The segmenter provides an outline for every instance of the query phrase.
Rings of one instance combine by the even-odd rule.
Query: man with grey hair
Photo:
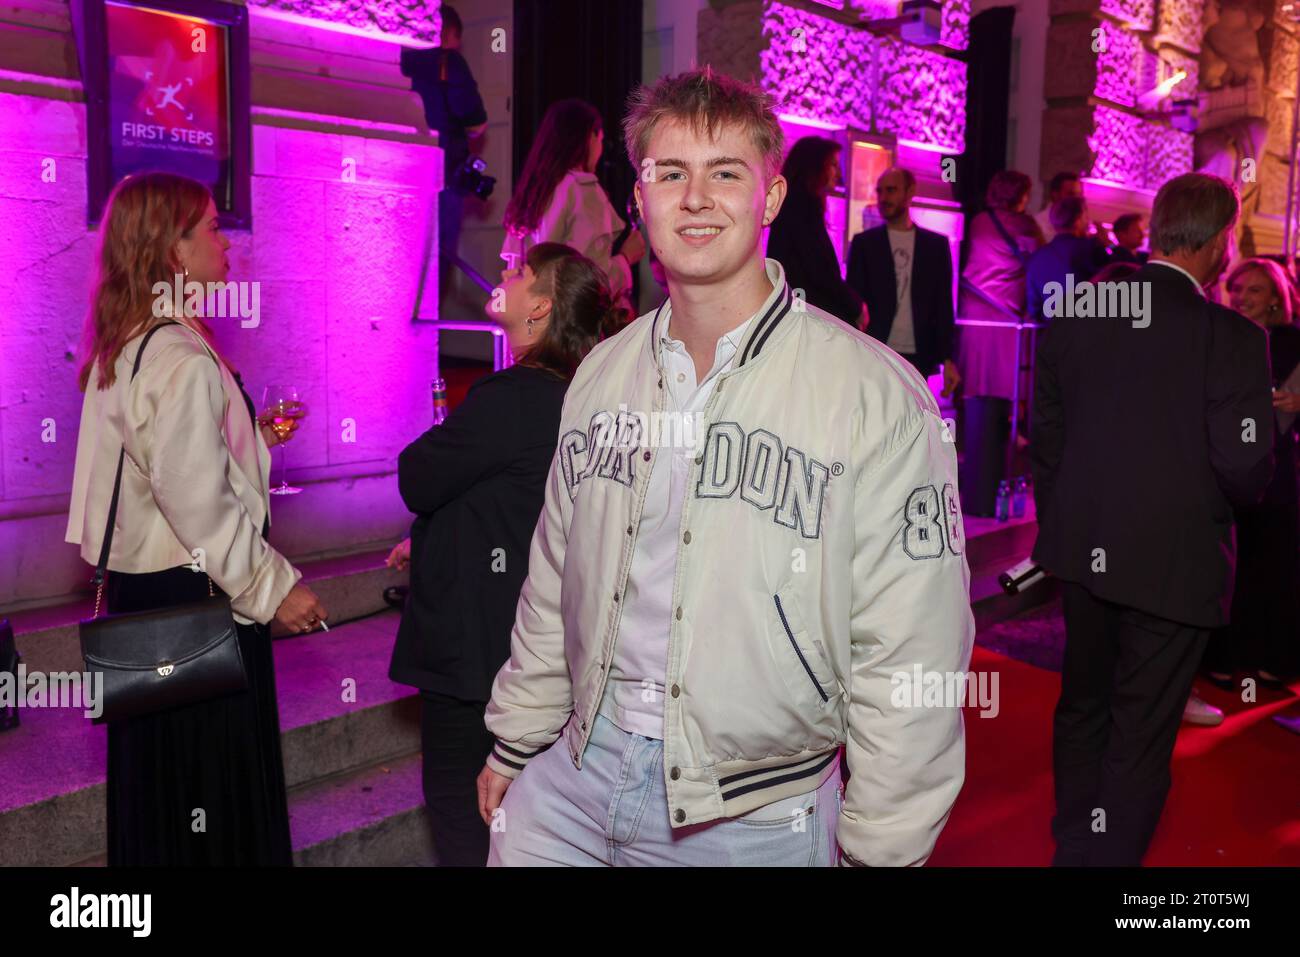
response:
[[[1192,172],[1164,183],[1156,198],[1151,223],[1152,260],[1125,282],[1146,283],[1148,323],[1141,326],[1119,318],[1056,318],[1039,347],[1031,449],[1040,532],[1032,557],[1062,580],[1067,638],[1054,723],[1054,765],[1057,812],[1053,822],[1057,865],[1140,865],[1170,787],[1170,762],[1179,723],[1209,631],[1227,622],[1235,566],[1232,508],[1259,500],[1273,471],[1269,349],[1262,329],[1202,294],[1225,267],[1240,203],[1233,185],[1214,176]]]

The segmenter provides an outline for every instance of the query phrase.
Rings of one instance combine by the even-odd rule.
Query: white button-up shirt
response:
[[[665,375],[664,427],[659,430],[661,440],[675,444],[660,448],[654,459],[627,580],[619,632],[600,713],[624,731],[658,739],[663,738],[663,708],[673,590],[682,511],[691,464],[703,441],[695,424],[713,392],[720,374],[730,368],[749,325],[753,322],[753,316],[717,340],[713,367],[697,385],[694,362],[683,342],[670,336],[671,319],[661,333],[657,345]]]

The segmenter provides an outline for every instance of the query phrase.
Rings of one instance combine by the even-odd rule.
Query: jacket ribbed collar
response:
[[[779,327],[789,324],[785,322],[792,310],[792,293],[786,281],[783,267],[777,260],[768,257],[764,260],[766,274],[773,287],[771,293],[751,318],[746,334],[740,345],[730,371],[734,372],[755,360],[771,342],[773,335]],[[662,376],[664,371],[658,345],[660,336],[667,329],[672,313],[671,299],[667,299],[655,313],[651,323],[647,345],[655,365]]]

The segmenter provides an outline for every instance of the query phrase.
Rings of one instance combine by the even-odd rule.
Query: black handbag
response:
[[[102,712],[95,724],[157,712],[244,690],[248,682],[229,599],[223,596],[143,612],[100,616],[105,576],[117,511],[125,452],[124,445],[120,454],[101,552],[92,583],[97,588],[94,615],[80,622],[80,644],[87,671],[102,673]],[[166,322],[147,332],[131,370],[133,382],[149,339]]]

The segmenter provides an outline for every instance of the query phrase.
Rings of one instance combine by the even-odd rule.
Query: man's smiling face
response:
[[[663,120],[652,131],[646,154],[654,179],[647,183],[643,174],[634,188],[654,255],[661,261],[669,278],[696,284],[721,281],[735,274],[758,254],[761,229],[775,218],[785,194],[785,179],[778,174],[768,179],[764,159],[748,133],[736,123],[715,128],[716,139],[710,140],[703,128],[697,133],[683,120]]]

